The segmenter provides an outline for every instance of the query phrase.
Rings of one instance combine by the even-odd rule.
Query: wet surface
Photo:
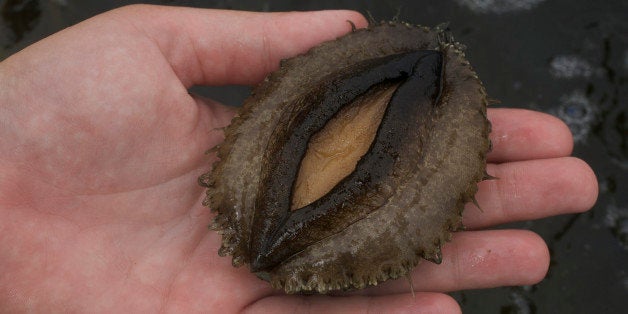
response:
[[[628,305],[628,164],[628,9],[627,1],[506,0],[395,1],[364,4],[360,1],[309,1],[296,4],[290,1],[152,1],[152,3],[260,11],[310,10],[340,8],[372,13],[376,20],[391,19],[399,13],[398,19],[431,26],[448,21],[455,38],[468,45],[467,56],[484,82],[490,96],[501,101],[502,106],[534,109],[556,115],[568,124],[574,134],[575,144],[574,155],[587,161],[596,172],[600,185],[600,197],[593,210],[583,214],[562,216],[505,226],[530,229],[540,234],[547,242],[553,256],[547,279],[535,286],[465,291],[451,294],[459,301],[465,312],[478,313],[562,313],[623,312]],[[54,32],[98,13],[134,1],[76,0],[7,0],[0,3],[0,60],[28,45]],[[250,88],[239,86],[194,89],[228,104],[238,105],[246,96]]]

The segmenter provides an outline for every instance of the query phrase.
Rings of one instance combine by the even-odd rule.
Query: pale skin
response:
[[[0,63],[0,270],[0,308],[8,312],[217,312],[424,312],[459,313],[459,305],[444,291],[532,284],[542,280],[549,266],[549,252],[540,236],[525,230],[480,230],[503,223],[585,211],[592,207],[597,197],[597,179],[587,163],[570,156],[573,141],[567,127],[559,120],[543,113],[512,109],[489,109],[488,116],[493,124],[492,140],[495,147],[489,156],[488,172],[500,179],[482,182],[477,197],[483,211],[468,204],[463,220],[469,231],[456,233],[452,242],[443,247],[443,264],[421,263],[411,274],[416,294],[413,298],[406,278],[340,296],[306,296],[282,294],[251,274],[246,267],[232,268],[230,258],[217,256],[221,235],[206,228],[214,215],[201,204],[205,192],[197,183],[197,176],[209,170],[212,157],[202,153],[222,141],[221,127],[227,126],[235,110],[211,100],[188,95],[187,89],[193,85],[256,84],[277,67],[280,59],[302,53],[321,42],[341,36],[351,30],[350,20],[359,28],[368,24],[359,13],[348,11],[267,14],[144,6],[132,6],[108,12],[62,31],[27,48]]]

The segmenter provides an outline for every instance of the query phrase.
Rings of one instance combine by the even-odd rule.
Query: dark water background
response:
[[[552,255],[550,271],[544,281],[537,285],[457,292],[452,294],[467,313],[628,313],[628,1],[544,0],[474,0],[418,1],[175,1],[163,0],[146,3],[257,11],[313,10],[339,8],[371,13],[376,20],[390,19],[397,15],[401,20],[431,26],[448,21],[455,38],[468,46],[467,55],[492,97],[503,101],[500,106],[529,108],[557,115],[570,126],[575,138],[574,154],[588,162],[596,172],[600,186],[600,198],[592,211],[583,214],[562,216],[508,225],[532,230],[540,234],[548,244]],[[98,13],[137,1],[93,0],[0,0],[0,60],[46,36]],[[246,96],[250,88],[241,86],[196,89],[229,105],[238,105]]]

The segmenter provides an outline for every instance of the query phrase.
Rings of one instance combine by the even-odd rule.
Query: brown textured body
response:
[[[325,293],[332,290],[361,288],[392,278],[403,276],[423,258],[440,263],[440,248],[461,225],[463,205],[472,199],[477,190],[477,183],[484,178],[486,154],[490,148],[488,137],[491,125],[486,118],[486,95],[481,83],[465,58],[461,48],[442,30],[396,23],[383,23],[347,35],[314,48],[305,55],[285,60],[278,71],[274,72],[254,90],[239,114],[225,131],[226,141],[218,149],[219,162],[214,165],[213,171],[201,177],[199,182],[208,188],[205,204],[218,212],[212,227],[222,232],[223,240],[220,255],[232,255],[234,267],[250,263],[258,276],[289,293],[304,292]],[[362,214],[351,220],[345,220],[351,209],[344,209],[343,215],[327,221],[331,231],[321,237],[316,234],[327,232],[316,226],[293,234],[310,238],[309,242],[296,239],[274,244],[265,242],[265,236],[280,237],[277,225],[282,219],[260,212],[260,199],[270,190],[267,184],[268,168],[273,166],[274,153],[267,151],[269,147],[280,146],[281,132],[276,130],[295,121],[292,112],[308,107],[300,103],[313,87],[322,88],[324,81],[338,77],[334,73],[371,59],[402,53],[432,49],[441,53],[443,67],[437,104],[425,111],[416,127],[396,136],[409,139],[401,143],[389,177],[378,183],[373,191],[364,191],[370,210],[355,209]],[[259,264],[254,260],[260,250],[259,243],[276,247],[280,261]],[[365,201],[357,200],[348,204],[365,207]],[[312,200],[299,202],[297,209]],[[296,180],[296,172],[288,180]]]

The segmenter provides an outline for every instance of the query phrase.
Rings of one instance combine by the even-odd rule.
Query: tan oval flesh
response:
[[[320,131],[313,135],[308,144],[308,148],[301,164],[294,189],[292,199],[291,210],[295,210],[310,204],[327,193],[339,182],[354,170],[358,161],[368,150],[374,138],[388,103],[398,84],[382,88],[375,88],[360,96],[351,103],[339,111]]]

